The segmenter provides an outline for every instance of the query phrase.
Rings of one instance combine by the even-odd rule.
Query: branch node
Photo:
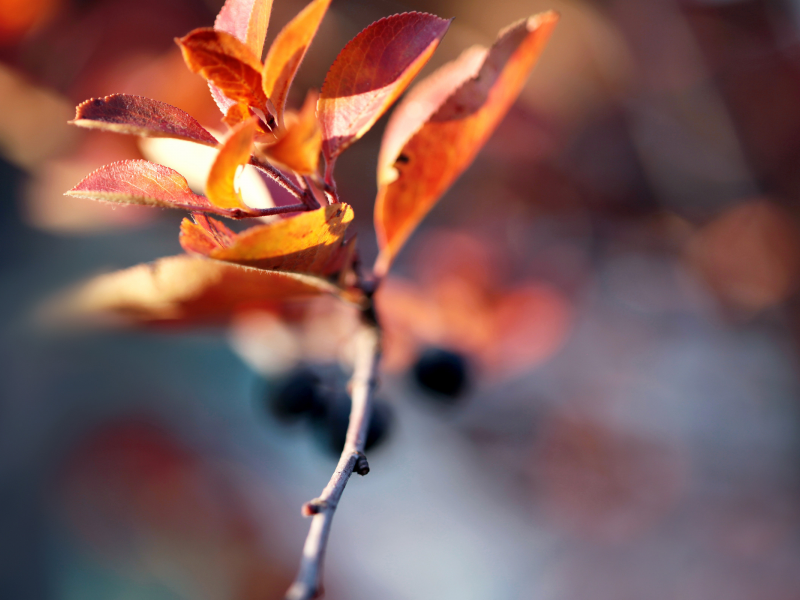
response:
[[[309,517],[318,514],[328,508],[328,502],[327,502],[321,498],[317,498],[305,503],[302,508],[302,516]]]
[[[360,475],[363,476],[367,475],[370,471],[370,469],[367,458],[363,453],[359,452],[354,468],[354,471]]]

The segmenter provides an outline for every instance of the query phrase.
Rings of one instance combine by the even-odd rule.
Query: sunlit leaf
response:
[[[298,114],[287,114],[285,126],[285,132],[275,144],[265,147],[264,152],[269,159],[282,165],[300,174],[311,174],[317,172],[322,142],[322,135],[316,115],[317,94],[310,91],[301,110]]]
[[[214,29],[226,32],[234,36],[246,45],[259,60],[263,51],[263,47],[268,27],[272,5],[272,0],[227,0],[216,17]]]
[[[250,228],[237,235],[215,220],[201,217],[193,222],[184,218],[181,229],[181,243],[186,251],[198,253],[220,260],[257,268],[316,275],[329,275],[342,269],[341,255],[345,232],[353,217],[352,207],[340,203],[271,223]]]
[[[218,141],[192,117],[183,111],[171,105],[144,97],[124,94],[114,94],[108,96],[88,100],[77,106],[75,119],[71,123],[79,126],[147,137],[166,137],[187,140],[215,147]]]
[[[256,128],[256,118],[241,123],[231,130],[230,134],[223,144],[214,162],[211,167],[206,185],[206,194],[212,205],[222,208],[236,208],[247,209],[240,192],[235,188],[235,179],[239,167],[248,163],[251,154]]]
[[[262,90],[261,73],[262,63],[247,46],[231,34],[209,28],[201,28],[194,30],[182,38],[176,38],[186,63],[190,70],[201,75],[220,89],[228,99],[234,102],[241,102],[266,111],[266,98]]]
[[[323,151],[330,171],[332,161],[346,148],[366,132],[400,95],[432,55],[451,22],[425,13],[410,12],[391,16],[380,20],[367,27],[345,46],[330,69],[324,82],[318,107],[320,121],[323,131]]]
[[[314,0],[283,28],[270,47],[265,60],[263,72],[263,89],[267,97],[271,99],[276,109],[278,122],[281,123],[290,86],[310,44],[327,10],[331,0]]]
[[[380,186],[375,208],[375,224],[381,250],[375,269],[378,275],[384,274],[399,249],[419,222],[454,181],[469,165],[517,97],[546,43],[558,19],[557,13],[547,12],[522,21],[504,30],[487,54],[477,75],[456,89],[404,145],[394,157],[387,156],[388,150],[382,153],[383,164],[379,167]],[[431,85],[430,94],[442,94],[438,85]],[[390,160],[396,175],[388,172]],[[396,138],[392,137],[389,142],[394,146]],[[462,66],[471,67],[468,60]]]
[[[231,128],[233,128],[242,122],[254,117],[257,118],[256,124],[257,134],[262,140],[274,140],[275,136],[272,131],[254,111],[246,103],[237,103],[230,106],[222,119],[223,122]]]
[[[422,126],[455,90],[468,80],[476,76],[489,49],[479,46],[474,46],[464,51],[457,59],[447,63],[410,89],[392,113],[384,131],[378,161],[378,185],[391,182],[398,175],[393,165],[403,146]]]
[[[307,298],[324,293],[336,293],[338,289],[323,279],[317,277],[249,268],[195,256],[182,255],[164,258],[150,264],[144,264],[95,278],[51,303],[44,312],[44,318],[50,322],[74,324],[96,321],[101,324],[206,323],[224,322],[239,311],[273,306],[277,302]]]
[[[125,160],[104,166],[90,174],[65,195],[118,203],[146,205],[193,210],[215,210],[206,198],[192,192],[183,176],[170,168],[143,160]]]
[[[228,247],[232,245],[237,237],[235,233],[218,220],[210,218],[201,213],[192,213],[192,220],[184,219],[181,224],[180,243],[184,250],[189,253],[208,256],[215,250],[222,247]]]

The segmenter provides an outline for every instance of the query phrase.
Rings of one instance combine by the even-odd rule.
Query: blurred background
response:
[[[421,10],[456,19],[424,75],[473,44],[490,44],[501,27],[541,10],[556,8],[563,17],[524,93],[475,163],[438,205],[406,247],[378,300],[386,332],[386,353],[368,477],[351,480],[336,516],[326,566],[327,599],[688,600],[788,600],[800,597],[800,446],[797,348],[800,340],[800,2],[793,0],[495,0],[489,4],[472,0],[335,0],[293,88],[295,107],[310,87],[319,88],[338,50],[368,23],[395,12]],[[181,213],[104,205],[61,195],[92,170],[115,160],[143,156],[135,138],[77,130],[66,125],[79,101],[120,91],[147,96],[182,107],[209,127],[221,127],[203,80],[187,71],[172,38],[213,22],[220,0],[0,0],[0,594],[0,599],[237,600],[280,598],[294,575],[308,523],[300,515],[301,503],[319,494],[330,474],[346,408],[344,356],[353,315],[322,301],[284,312],[237,315],[231,328],[57,334],[40,328],[32,316],[43,300],[86,277],[180,252],[177,235]],[[369,265],[377,252],[371,221],[376,162],[384,120],[338,160],[338,191],[355,208],[361,253]],[[267,43],[305,2],[276,0]]]

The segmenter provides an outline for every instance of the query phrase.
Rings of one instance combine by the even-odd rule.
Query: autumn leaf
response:
[[[276,116],[279,124],[283,123],[282,119],[290,86],[310,44],[313,39],[322,20],[328,9],[331,0],[314,0],[283,28],[272,44],[265,59],[263,70],[263,90],[267,97],[271,99],[276,110]]]
[[[106,165],[90,174],[65,195],[118,203],[146,205],[192,210],[215,211],[215,207],[211,205],[205,197],[197,195],[191,191],[185,178],[177,172],[167,167],[143,160],[125,160]]]
[[[108,96],[88,100],[77,106],[75,119],[71,123],[80,127],[103,130],[146,137],[166,137],[187,140],[215,147],[219,142],[191,116],[183,111],[171,105],[144,97],[124,94],[114,94]]]
[[[252,118],[234,127],[220,149],[220,151],[211,167],[206,185],[206,194],[211,204],[217,207],[225,209],[232,209],[236,208],[247,210],[247,206],[244,202],[239,191],[234,188],[236,174],[239,167],[249,162],[256,130],[256,119]]]
[[[181,48],[185,62],[192,72],[198,73],[219,88],[231,102],[242,102],[255,108],[266,110],[267,100],[262,90],[261,73],[262,63],[245,44],[231,34],[209,28],[200,28],[194,30],[182,38],[176,38],[176,42]]]
[[[274,133],[248,105],[244,103],[235,103],[230,106],[222,119],[223,122],[231,128],[235,127],[240,123],[254,117],[258,118],[256,123],[257,135],[263,140],[275,141],[275,137]]]
[[[180,244],[187,253],[208,256],[215,250],[231,246],[238,235],[216,219],[212,219],[201,213],[192,213],[192,220],[184,219],[181,224]]]
[[[275,307],[276,303],[307,298],[326,293],[338,293],[338,288],[323,279],[311,276],[249,268],[195,256],[182,255],[159,259],[155,262],[100,276],[54,300],[42,312],[43,319],[51,323],[67,324],[94,322],[126,325],[149,324],[170,324],[222,323],[240,311]]]
[[[426,13],[411,12],[391,16],[380,20],[367,27],[345,46],[326,75],[318,106],[318,114],[323,132],[323,150],[330,173],[334,159],[351,144],[365,134],[405,89],[431,56],[449,27],[450,21]]]
[[[189,252],[199,253],[215,259],[257,268],[313,275],[330,275],[342,268],[340,257],[346,230],[353,218],[353,212],[350,206],[340,203],[271,223],[250,228],[237,235],[216,220],[200,216],[195,222],[184,219],[181,228],[181,245]]]
[[[272,7],[272,0],[227,0],[216,17],[214,29],[231,34],[245,44],[252,52],[254,56],[260,60],[267,31]]]
[[[300,174],[309,175],[317,172],[322,142],[322,135],[316,115],[317,94],[310,91],[300,112],[296,114],[287,113],[284,133],[275,144],[263,147],[263,152],[269,159],[282,165]]]
[[[488,49],[481,46],[474,46],[464,51],[457,59],[447,63],[413,87],[409,91],[392,113],[384,131],[378,159],[378,185],[389,183],[398,176],[393,164],[405,144],[447,99],[457,89],[466,81],[476,76],[485,59]]]
[[[558,21],[558,14],[547,12],[526,19],[504,30],[486,55],[478,74],[456,89],[420,128],[412,117],[406,122],[399,121],[388,128],[390,132],[405,129],[417,132],[397,151],[397,136],[391,133],[387,141],[389,148],[381,152],[382,162],[379,166],[379,190],[375,208],[375,225],[381,250],[374,271],[380,276],[386,273],[395,255],[416,226],[459,175],[467,168],[517,97]],[[474,68],[473,59],[460,59],[460,68],[466,70]],[[431,84],[428,89],[432,96],[440,96],[442,91],[439,85]],[[408,118],[409,112],[401,111],[400,118]],[[453,81],[458,82],[459,76],[451,73]],[[410,101],[421,102],[416,94]]]

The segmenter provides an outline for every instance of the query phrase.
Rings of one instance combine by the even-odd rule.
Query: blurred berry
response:
[[[313,423],[317,439],[328,453],[338,457],[344,447],[349,420],[351,404],[350,397],[343,393],[334,398],[330,399],[324,412],[316,414]],[[393,415],[390,405],[384,401],[376,400],[373,404],[364,450],[369,451],[382,443],[388,436],[392,425]]]
[[[391,430],[394,416],[391,406],[386,402],[379,400],[374,400],[370,422],[365,443],[365,452],[376,446],[380,445],[388,436]]]
[[[468,365],[466,359],[461,355],[452,351],[440,348],[427,348],[412,368],[413,375],[418,385],[428,392],[433,392],[438,400],[448,404],[454,403],[457,397],[465,391],[468,383]]]
[[[320,385],[320,378],[314,370],[306,366],[302,366],[294,369],[275,382],[269,396],[269,405],[270,411],[278,420],[286,422],[296,421],[302,417],[320,411],[325,402]]]

